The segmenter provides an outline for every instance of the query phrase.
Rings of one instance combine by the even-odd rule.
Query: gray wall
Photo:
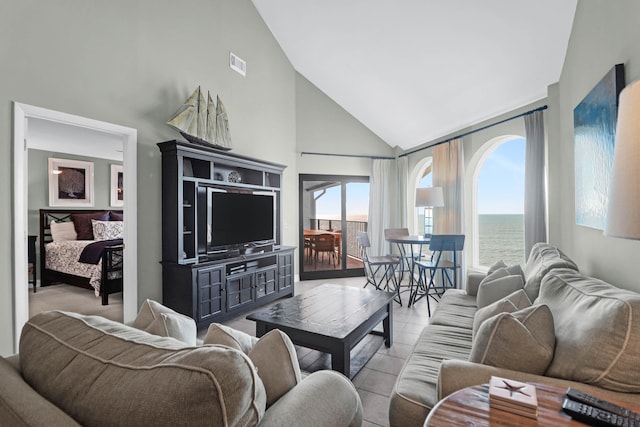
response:
[[[617,63],[624,63],[627,83],[640,79],[640,3],[636,0],[622,0],[611,2],[600,0],[580,0],[578,5],[568,50],[559,84],[551,88],[550,93],[556,99],[558,116],[549,142],[550,172],[550,216],[553,224],[551,241],[557,244],[574,259],[582,271],[611,282],[618,286],[640,291],[638,254],[640,242],[603,237],[602,231],[576,225],[575,218],[573,116],[573,109],[605,74]]]

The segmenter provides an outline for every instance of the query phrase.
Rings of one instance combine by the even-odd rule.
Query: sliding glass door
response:
[[[368,177],[333,175],[316,175],[300,174],[299,179],[299,230],[300,278],[303,280],[364,275],[363,264],[358,252],[357,231],[367,231],[369,191]]]

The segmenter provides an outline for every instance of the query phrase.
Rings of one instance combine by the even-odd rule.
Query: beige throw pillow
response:
[[[294,387],[301,381],[301,374],[296,352],[293,343],[287,335],[281,331],[276,329],[271,331],[260,338],[248,355],[258,369],[258,374],[265,387],[267,398],[267,408]]]
[[[505,313],[499,314],[483,322],[479,328],[473,343],[469,360],[472,362],[539,375],[543,375],[553,358],[555,344],[554,325],[552,313],[546,305],[537,305],[512,313]]]
[[[175,311],[155,301],[147,299],[143,303],[135,320],[133,321],[132,326],[138,329],[157,335],[175,338],[185,343],[190,346],[196,346],[197,327],[194,320]]]
[[[76,240],[77,238],[77,234],[73,222],[50,222],[50,228],[51,236],[53,241],[59,241]]]
[[[477,294],[476,302],[478,308],[483,308],[499,300],[524,287],[524,282],[522,276],[517,274],[515,275],[507,275],[488,281],[484,280],[480,283]],[[495,276],[500,272],[508,273],[505,269],[501,269],[491,276]]]
[[[212,323],[209,327],[206,335],[203,341],[204,344],[219,344],[234,348],[248,355],[258,341],[258,338],[252,336],[246,333],[224,325],[216,323]]]
[[[503,260],[500,260],[491,266],[487,272],[487,276],[491,275],[492,273],[501,268],[505,268],[507,267],[506,262],[505,264]]]
[[[474,316],[473,327],[473,336],[475,336],[480,325],[486,320],[500,313],[512,313],[531,306],[531,303],[523,289],[519,289],[506,297],[477,310]]]

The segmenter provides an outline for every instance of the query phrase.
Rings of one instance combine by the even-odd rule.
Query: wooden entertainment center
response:
[[[276,299],[294,294],[294,247],[281,246],[281,185],[284,166],[257,160],[177,140],[158,143],[162,156],[162,242],[163,304],[194,319],[199,329],[242,313]],[[265,195],[272,196],[274,201],[274,235],[272,241],[242,244],[211,248],[211,201],[206,198],[212,192]]]

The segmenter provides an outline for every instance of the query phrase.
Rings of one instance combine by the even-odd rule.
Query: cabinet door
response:
[[[229,311],[253,303],[255,292],[255,272],[249,273],[240,273],[228,276],[226,279],[227,310]]]
[[[224,293],[225,270],[223,266],[199,268],[197,274],[198,308],[198,322],[206,320],[211,317],[224,312],[225,304]]]
[[[277,292],[278,288],[276,280],[276,274],[277,270],[276,266],[272,266],[274,267],[264,269],[256,273],[256,300],[272,294]]]
[[[293,252],[281,254],[278,255],[278,267],[279,271],[278,278],[278,292],[287,292],[292,289],[293,284],[294,280],[294,275]]]

